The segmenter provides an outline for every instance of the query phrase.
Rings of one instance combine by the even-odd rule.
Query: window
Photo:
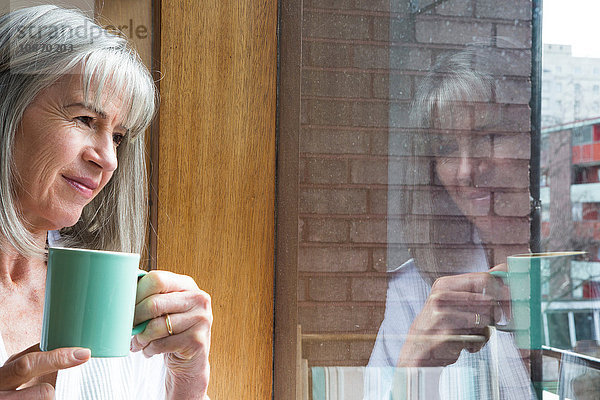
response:
[[[438,354],[428,347],[439,338],[426,334],[437,327],[427,300],[437,279],[463,286],[468,273],[488,271],[514,254],[529,252],[534,239],[545,244],[557,241],[557,250],[570,248],[554,223],[573,224],[579,203],[555,194],[570,192],[575,153],[579,150],[581,164],[595,152],[590,129],[583,128],[574,133],[574,114],[590,107],[572,96],[575,90],[583,92],[583,83],[573,83],[574,65],[568,62],[545,66],[546,70],[565,73],[554,80],[542,83],[546,105],[554,107],[552,113],[542,112],[548,127],[532,126],[531,98],[541,101],[541,93],[532,93],[532,51],[530,37],[535,34],[530,2],[513,3],[456,1],[366,2],[347,1],[323,2],[308,0],[298,3],[303,16],[297,31],[302,33],[301,46],[287,66],[297,66],[302,85],[295,92],[299,111],[281,124],[297,124],[298,154],[290,170],[297,171],[297,197],[289,202],[297,206],[296,263],[282,273],[298,277],[294,300],[299,327],[289,328],[299,334],[299,353],[314,394],[330,394],[341,388],[323,378],[334,373],[344,375],[345,393],[357,393],[357,399],[374,392],[390,397],[393,380],[382,371],[398,367],[430,365],[456,374],[467,373],[454,363],[461,356],[469,363],[481,355],[483,380],[490,382],[495,378],[485,372],[495,370],[505,378],[514,370],[542,370],[541,362],[523,363],[517,342],[500,339],[481,353],[460,354],[465,344],[442,345]],[[451,327],[480,344],[482,318],[492,318],[459,301],[442,310],[462,311],[464,325]],[[569,334],[557,329],[570,319],[557,312],[547,316],[549,343],[571,344]],[[531,172],[546,170],[540,191],[541,219],[532,227],[530,196],[539,188],[541,182],[530,182]],[[539,165],[531,165],[533,128],[542,128],[547,141]],[[559,45],[545,48],[547,55],[570,58],[571,46]],[[435,392],[468,389],[454,381],[435,385]],[[577,317],[575,326],[587,338],[587,319]],[[518,399],[531,397],[515,388],[502,387]],[[557,274],[568,284],[571,277],[562,270]],[[457,324],[459,319],[449,317],[439,323]],[[503,352],[485,355],[494,346],[501,347]],[[419,384],[403,374],[404,382]],[[486,363],[498,355],[496,365]],[[419,370],[423,377],[431,370]]]

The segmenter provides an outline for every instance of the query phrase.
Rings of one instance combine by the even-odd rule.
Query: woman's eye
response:
[[[117,147],[121,144],[124,139],[125,135],[123,134],[118,133],[114,133],[113,136],[113,141]]]
[[[90,127],[91,126],[94,119],[93,117],[87,116],[79,116],[75,118],[77,121],[82,123],[86,126]]]

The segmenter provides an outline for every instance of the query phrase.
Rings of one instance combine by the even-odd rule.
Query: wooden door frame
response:
[[[279,74],[277,170],[276,235],[274,329],[274,385],[273,389],[274,399],[297,399],[299,383],[296,378],[297,365],[300,361],[297,356],[298,335],[297,331],[298,317],[297,297],[298,287],[298,170],[301,103],[302,19],[302,0],[280,0],[279,23]]]

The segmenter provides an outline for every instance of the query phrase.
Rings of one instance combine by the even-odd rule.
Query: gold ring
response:
[[[481,318],[480,314],[476,312],[475,315],[475,326],[477,327],[479,326],[481,322]]]
[[[173,335],[173,331],[171,322],[169,314],[167,314],[169,313],[165,314],[165,321],[167,329],[169,336]]]

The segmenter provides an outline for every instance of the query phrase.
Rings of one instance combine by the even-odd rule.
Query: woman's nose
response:
[[[113,141],[112,134],[102,134],[98,133],[93,139],[90,145],[86,150],[84,154],[85,161],[91,162],[107,172],[111,172],[115,170],[118,164],[116,148]]]
[[[474,186],[478,185],[478,181],[490,170],[490,159],[467,157],[463,156],[460,159],[457,171],[457,181],[459,186]]]
[[[457,177],[456,175],[458,185],[463,186],[469,186],[473,184],[474,176],[473,177],[474,169],[474,159],[470,157],[462,156],[459,160],[457,171]]]

